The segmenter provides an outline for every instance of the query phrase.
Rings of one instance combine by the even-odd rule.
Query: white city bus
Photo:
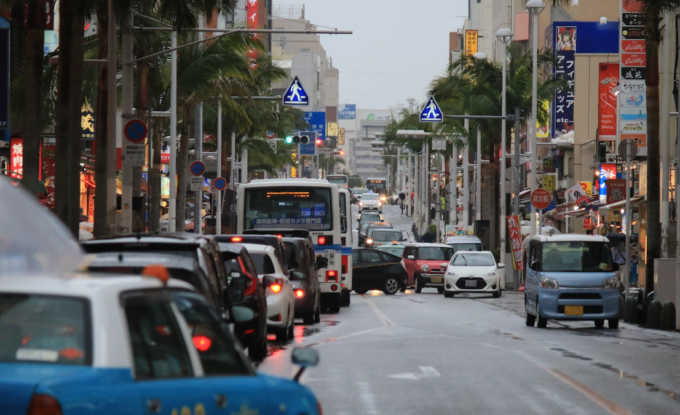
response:
[[[351,218],[351,195],[348,189],[339,189],[340,207],[340,213],[344,219],[342,224],[342,235],[341,239],[342,251],[342,285],[341,306],[349,306],[350,302],[350,293],[352,289],[352,280],[353,274],[352,270],[353,264],[352,260],[353,234]]]
[[[326,178],[329,182],[336,185],[340,189],[348,189],[348,176],[343,174],[333,174],[331,175],[327,175]]]
[[[337,187],[326,180],[312,179],[271,179],[267,180],[254,180],[247,184],[240,185],[237,192],[237,232],[241,234],[249,230],[266,231],[275,234],[288,230],[307,230],[311,237],[316,257],[324,256],[328,261],[328,266],[317,271],[321,289],[321,304],[323,309],[334,313],[339,311],[342,286],[342,260],[340,199]]]

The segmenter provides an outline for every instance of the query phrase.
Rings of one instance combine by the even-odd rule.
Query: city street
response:
[[[424,289],[420,295],[411,290],[390,297],[376,290],[360,296],[353,293],[351,306],[334,315],[322,315],[322,323],[314,326],[295,325],[295,340],[289,345],[270,347],[270,355],[258,369],[265,373],[291,378],[297,369],[289,361],[293,346],[315,347],[321,355],[320,366],[307,370],[302,382],[311,388],[323,405],[325,414],[444,414],[448,413],[565,414],[677,414],[680,409],[680,363],[676,357],[680,347],[680,334],[645,329],[622,323],[619,330],[595,329],[591,322],[571,323],[550,322],[547,329],[525,327],[522,294],[506,291],[500,299],[474,294],[446,299],[434,289]],[[397,206],[386,206],[383,211],[388,220],[404,228],[411,225],[407,218],[401,218]]]

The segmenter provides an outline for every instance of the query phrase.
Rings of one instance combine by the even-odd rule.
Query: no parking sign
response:
[[[145,162],[145,147],[144,142],[147,136],[147,127],[140,119],[132,119],[125,124],[124,131],[124,135],[129,142],[125,148],[124,162],[126,166],[139,167],[144,166]]]

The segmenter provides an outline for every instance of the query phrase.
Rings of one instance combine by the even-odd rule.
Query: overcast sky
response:
[[[321,41],[328,56],[332,58],[333,66],[339,69],[340,77],[339,88],[340,104],[356,104],[359,109],[384,109],[397,104],[407,105],[405,100],[411,97],[424,102],[429,84],[433,78],[442,74],[448,64],[448,51],[449,33],[462,26],[464,17],[467,13],[468,0],[421,0],[417,1],[401,0],[274,0],[274,5],[305,4],[305,16],[312,24],[353,31],[353,35],[321,35]],[[319,30],[327,29],[319,26]]]

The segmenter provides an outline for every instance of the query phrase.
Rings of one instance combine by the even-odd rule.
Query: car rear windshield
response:
[[[378,194],[364,194],[362,197],[362,201],[371,200],[378,200],[379,196]]]
[[[382,246],[377,249],[379,250],[387,252],[387,253],[401,257],[403,253],[404,247],[402,246],[398,247],[388,246]]]
[[[368,236],[372,236],[375,230],[378,229],[382,228],[383,229],[392,229],[392,227],[391,225],[379,226],[375,226],[375,223],[374,225],[368,228],[367,233],[368,231]]]
[[[399,243],[402,239],[402,233],[399,231],[391,232],[377,231],[379,232],[374,232],[373,237],[374,241],[399,241]]]
[[[494,266],[495,264],[493,257],[489,254],[469,254],[459,254],[456,258],[454,265],[459,266]]]
[[[379,222],[380,220],[380,216],[376,214],[370,214],[366,213],[361,215],[361,222]]]
[[[542,253],[541,270],[548,272],[611,272],[613,269],[612,262],[613,264],[612,256],[608,244],[601,242],[566,241],[564,242],[544,242],[542,248]]]
[[[121,264],[120,266],[116,265],[102,266],[89,266],[88,271],[97,274],[129,274],[140,275],[144,268],[140,266],[128,266]],[[186,269],[178,268],[167,268],[171,278],[177,279],[188,283],[197,288],[202,288],[204,284],[202,282],[201,277],[194,272]],[[196,272],[200,272],[197,268]]]
[[[89,304],[86,299],[80,298],[24,294],[0,293],[0,362],[21,362],[78,365],[91,365],[91,341]]]
[[[453,248],[453,253],[460,251],[482,251],[482,245],[479,243],[450,243],[452,244],[448,244]]]
[[[268,254],[264,253],[252,253],[251,251],[250,255],[256,268],[258,275],[267,274],[272,274],[276,272],[274,265],[271,259]]]
[[[442,260],[449,261],[453,255],[453,249],[449,247],[420,247],[418,254],[418,259],[423,260]]]

